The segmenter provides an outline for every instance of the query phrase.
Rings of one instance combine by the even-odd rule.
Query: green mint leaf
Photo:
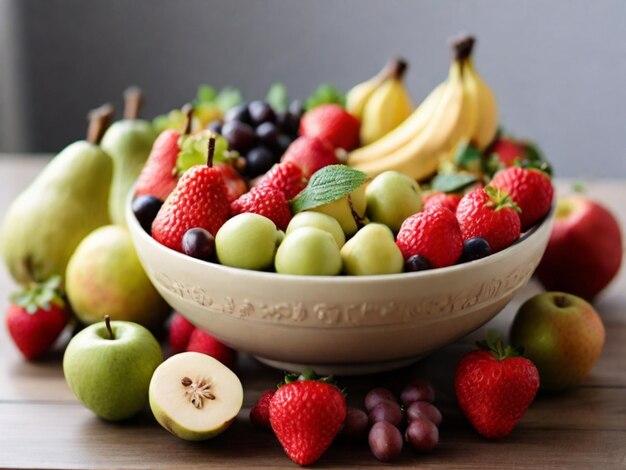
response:
[[[435,191],[447,193],[452,193],[460,191],[471,184],[479,180],[475,175],[467,173],[447,173],[445,174],[440,174],[435,177],[432,182],[432,187]]]
[[[327,84],[322,84],[316,89],[312,93],[305,102],[304,109],[307,111],[322,104],[333,103],[345,107],[345,94],[336,87],[334,85],[326,83]]]
[[[196,103],[212,103],[216,99],[217,95],[217,91],[211,85],[204,84],[199,87],[197,92],[196,99]]]
[[[286,112],[288,105],[288,100],[287,89],[285,85],[277,82],[272,85],[268,91],[265,100],[276,112]]]
[[[473,171],[479,171],[481,167],[481,150],[469,143],[465,143],[467,144],[458,146],[456,155],[455,156],[455,164],[459,167],[466,170]]]
[[[243,101],[243,97],[241,93],[238,89],[233,87],[227,86],[222,89],[216,97],[214,101],[216,105],[220,110],[224,112],[242,102]]]
[[[308,183],[307,187],[294,199],[290,202],[291,208],[294,213],[301,212],[305,210],[315,208],[342,198],[355,190],[364,184],[368,179],[367,175],[360,171],[345,165],[331,165],[323,168],[314,173]]]

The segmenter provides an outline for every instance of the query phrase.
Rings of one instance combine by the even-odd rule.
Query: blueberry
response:
[[[252,122],[255,126],[257,126],[265,122],[274,122],[276,118],[275,112],[268,103],[260,100],[256,100],[251,102],[248,106],[249,115]]]
[[[160,209],[162,205],[162,201],[154,196],[150,195],[142,195],[135,198],[132,202],[132,210],[139,223],[148,234],[151,234],[151,229],[152,223]]]
[[[484,238],[478,237],[474,237],[476,238],[471,238],[465,241],[463,247],[462,258],[461,256],[462,261],[471,261],[483,258],[490,255],[492,253],[491,248],[488,242]]]
[[[251,124],[250,113],[249,115],[248,104],[242,103],[229,109],[226,112],[224,116],[224,122],[228,122],[233,121],[242,122],[247,124]]]
[[[207,129],[214,133],[219,134],[221,134],[223,122],[220,120],[213,120],[207,125]]]
[[[246,174],[250,177],[255,177],[265,173],[278,161],[277,157],[272,151],[265,147],[261,146],[257,146],[248,152],[246,156]]]
[[[210,260],[215,250],[215,240],[212,234],[203,228],[191,228],[183,235],[182,244],[183,252],[189,256],[206,261]]]
[[[413,272],[426,270],[431,269],[431,265],[423,256],[419,255],[412,255],[405,263],[405,271],[409,272]]]
[[[279,131],[277,127],[274,123],[266,122],[261,124],[256,128],[255,132],[258,139],[260,141],[268,147],[273,148],[277,148],[278,143]]]

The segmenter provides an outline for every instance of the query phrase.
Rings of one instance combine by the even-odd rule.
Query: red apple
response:
[[[554,225],[546,251],[536,272],[539,279],[546,289],[567,292],[584,298],[590,301],[615,277],[621,265],[623,249],[620,227],[616,219],[606,208],[583,196],[571,196],[558,200]]]

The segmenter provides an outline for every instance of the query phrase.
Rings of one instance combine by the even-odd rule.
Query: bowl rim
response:
[[[126,221],[130,231],[138,233],[139,238],[156,249],[165,251],[168,255],[178,259],[182,262],[188,263],[223,274],[256,277],[273,281],[282,280],[297,283],[359,283],[364,284],[374,281],[394,282],[400,280],[405,280],[441,277],[451,273],[467,270],[481,266],[487,266],[511,255],[518,251],[545,226],[550,224],[555,212],[554,202],[545,216],[524,233],[510,246],[496,253],[480,259],[445,267],[413,272],[405,272],[393,274],[386,274],[351,276],[341,274],[332,276],[324,275],[304,275],[284,274],[268,271],[259,271],[227,266],[212,262],[208,262],[191,257],[160,244],[142,228],[132,210],[132,203],[134,197],[134,188],[130,193],[126,210]]]

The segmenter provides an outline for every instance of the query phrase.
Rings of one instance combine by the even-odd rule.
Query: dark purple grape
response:
[[[418,401],[425,401],[430,403],[434,402],[435,396],[435,392],[431,383],[425,380],[419,379],[415,379],[405,386],[400,395],[401,401],[405,406],[409,406],[412,403]]]
[[[431,265],[423,256],[419,255],[412,255],[405,263],[405,272],[413,272],[426,270],[431,269]]]
[[[187,255],[195,258],[207,261],[211,258],[215,250],[215,240],[213,235],[203,228],[191,228],[183,235],[182,244],[183,252]]]
[[[242,155],[244,155],[254,146],[256,139],[254,129],[247,124],[237,121],[227,121],[222,127],[222,134],[229,144],[229,148],[238,152]]]
[[[385,421],[390,423],[395,426],[399,426],[403,418],[402,411],[399,404],[397,402],[389,400],[381,400],[369,413],[369,420],[372,425],[378,422]]]
[[[151,234],[151,229],[152,223],[160,209],[162,205],[162,201],[151,195],[141,195],[134,199],[131,206],[134,214],[137,220],[144,230],[149,234]]]
[[[387,422],[383,421],[375,424],[370,430],[368,437],[368,441],[370,449],[376,458],[381,461],[385,462],[393,460],[402,452],[403,442],[402,436],[398,428]]]
[[[224,115],[224,122],[229,122],[233,121],[242,122],[247,124],[251,124],[250,115],[248,109],[248,105],[245,103],[241,103],[229,109]]]
[[[439,432],[437,427],[434,423],[427,419],[419,418],[409,423],[405,433],[406,441],[416,450],[423,452],[429,452],[437,446],[439,439]]]
[[[492,251],[488,241],[483,238],[478,237],[468,239],[464,242],[461,260],[464,261],[471,261],[483,258],[490,255]]]
[[[221,134],[223,122],[220,120],[213,120],[207,125],[207,129],[214,133],[219,134]]]
[[[304,113],[304,109],[301,102],[298,100],[294,100],[289,104],[288,109],[288,111],[289,115],[293,117],[298,123]]]
[[[362,410],[354,408],[349,408],[347,411],[343,427],[340,433],[340,438],[350,441],[355,442],[363,440],[367,434],[369,426],[369,419],[366,413]]]
[[[271,122],[266,122],[261,124],[256,128],[255,132],[258,139],[266,146],[273,149],[278,149],[278,143],[279,131],[275,124]]]
[[[257,126],[265,122],[274,122],[276,118],[274,111],[268,103],[260,100],[256,100],[251,102],[248,106],[248,110],[252,124]]]
[[[434,423],[435,425],[439,426],[442,421],[442,415],[439,409],[430,403],[423,401],[417,401],[410,404],[406,411],[407,420],[410,422],[416,419],[427,419]]]
[[[278,160],[275,154],[267,148],[262,146],[258,146],[249,151],[246,157],[246,167],[245,172],[250,177],[258,176],[267,172]]]
[[[368,412],[372,410],[376,405],[382,401],[386,400],[394,402],[394,400],[397,404],[397,399],[393,393],[389,390],[381,387],[377,387],[370,390],[366,395],[364,401],[365,407]]]
[[[285,134],[280,134],[277,139],[277,145],[280,155],[284,154],[291,143],[292,143],[294,139],[290,136]]]

